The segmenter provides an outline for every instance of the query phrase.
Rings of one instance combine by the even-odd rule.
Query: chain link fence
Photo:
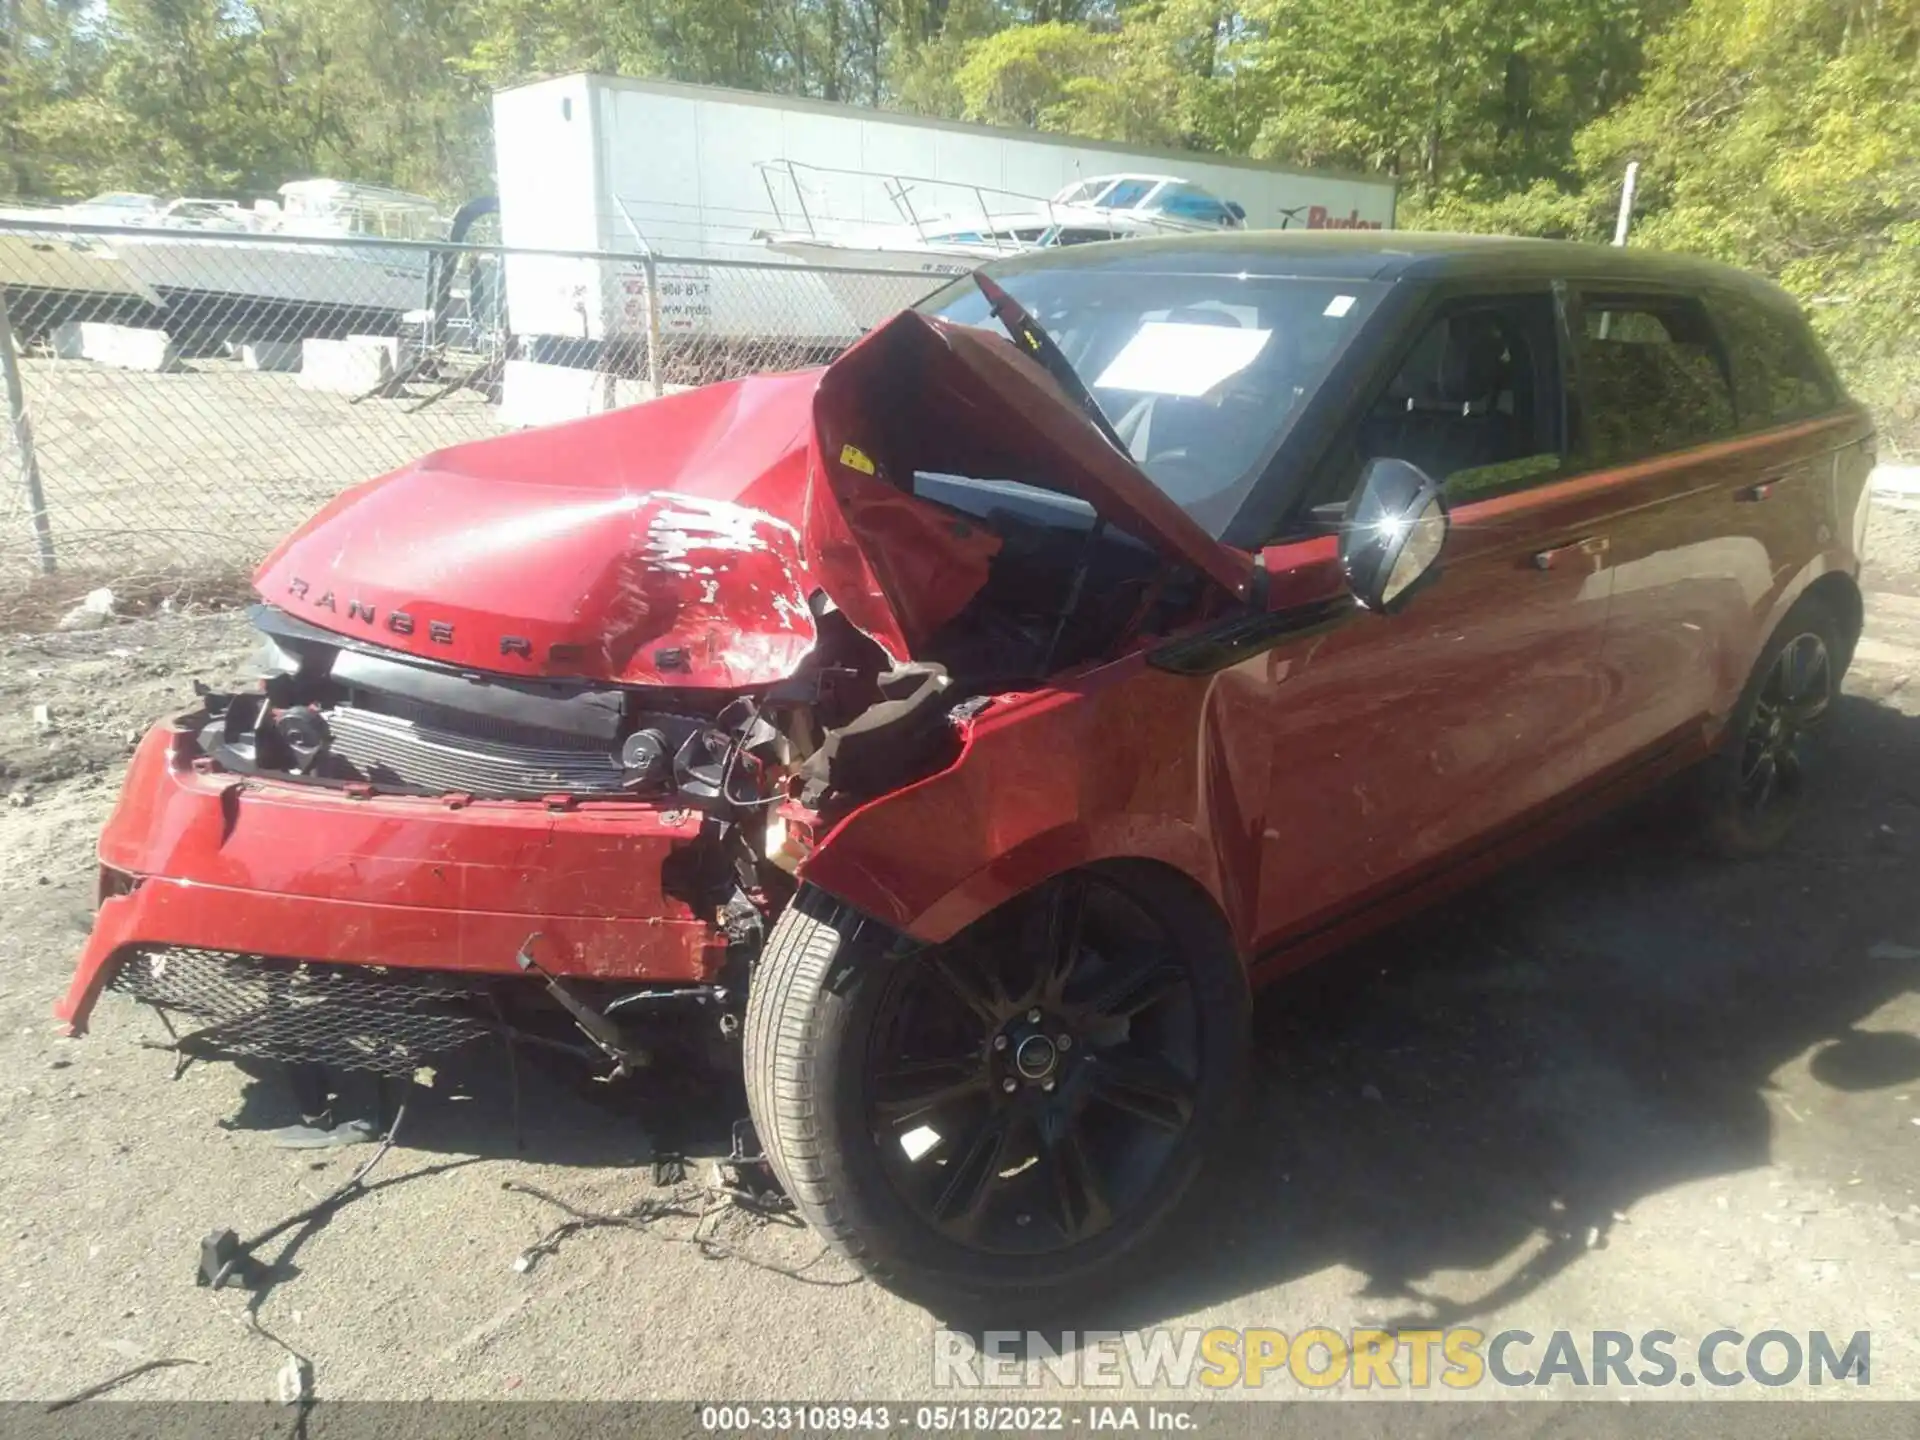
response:
[[[734,375],[825,363],[868,329],[949,278],[924,271],[824,269],[789,263],[554,251],[189,228],[85,225],[0,214],[0,360],[5,362],[9,419],[0,506],[0,602],[30,590],[70,598],[98,584],[132,592],[234,584],[279,538],[344,489],[431,451],[521,426],[575,418]]]

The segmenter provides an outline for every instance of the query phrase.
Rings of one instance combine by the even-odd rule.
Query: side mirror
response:
[[[1425,581],[1438,576],[1437,564],[1448,532],[1449,520],[1440,485],[1416,465],[1398,459],[1381,458],[1370,461],[1342,519],[1338,553],[1345,581],[1357,602],[1367,610],[1389,615],[1399,609]]]

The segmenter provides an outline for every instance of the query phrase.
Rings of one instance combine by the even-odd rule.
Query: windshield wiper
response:
[[[1123,455],[1131,459],[1130,453],[1110,421],[1070,363],[1040,323],[1007,292],[981,270],[975,269],[971,277],[987,301],[991,313],[1015,343],[1032,355],[1089,417],[1105,438]]]

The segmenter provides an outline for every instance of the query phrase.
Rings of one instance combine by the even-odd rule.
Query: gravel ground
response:
[[[1623,817],[1398,933],[1331,961],[1262,998],[1257,1094],[1235,1154],[1197,1209],[1180,1263],[1096,1314],[1051,1319],[1080,1329],[1192,1324],[1299,1328],[1400,1322],[1553,1329],[1873,1331],[1872,1395],[1920,1397],[1920,712],[1920,514],[1883,511],[1876,520],[1869,625],[1819,795],[1784,853],[1746,866],[1711,866],[1688,853],[1657,803]],[[604,1209],[660,1197],[647,1162],[657,1147],[710,1148],[734,1112],[729,1095],[590,1095],[543,1073],[528,1077],[520,1152],[503,1075],[478,1063],[420,1095],[371,1192],[296,1239],[249,1329],[244,1295],[194,1288],[199,1237],[220,1226],[251,1233],[329,1189],[369,1152],[302,1157],[270,1148],[261,1131],[288,1119],[279,1090],[228,1067],[196,1067],[174,1083],[152,1018],[111,997],[85,1040],[64,1040],[49,1015],[89,920],[92,838],[110,807],[130,742],[153,716],[188,702],[189,681],[241,675],[251,645],[236,615],[132,623],[91,633],[0,640],[0,956],[0,1398],[55,1397],[157,1356],[200,1362],[145,1374],[118,1392],[130,1398],[268,1398],[288,1345],[311,1358],[322,1398],[908,1397],[928,1393],[935,1317],[849,1278],[808,1233],[727,1212],[701,1222],[720,1245],[693,1246],[694,1219],[664,1218],[650,1232],[584,1230],[520,1269],[515,1261],[562,1217],[509,1179]]]
[[[112,583],[138,571],[173,564],[250,566],[283,535],[348,486],[411,462],[425,452],[501,432],[494,410],[478,390],[461,389],[422,409],[414,409],[440,387],[423,380],[402,396],[365,398],[301,388],[297,374],[248,371],[232,360],[193,357],[162,373],[127,372],[44,357],[21,364],[56,557],[63,569]],[[35,553],[25,496],[10,474],[0,493],[0,589],[32,573]]]

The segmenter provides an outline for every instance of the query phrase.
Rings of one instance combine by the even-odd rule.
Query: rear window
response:
[[[1726,355],[1700,301],[1688,297],[1587,294],[1582,305],[1581,383],[1590,461],[1600,467],[1618,465],[1703,443],[1735,432],[1735,408]]]
[[[1752,429],[1810,418],[1833,410],[1838,398],[1827,370],[1803,324],[1741,299],[1728,297],[1715,301],[1716,316],[1727,342],[1741,428]]]

